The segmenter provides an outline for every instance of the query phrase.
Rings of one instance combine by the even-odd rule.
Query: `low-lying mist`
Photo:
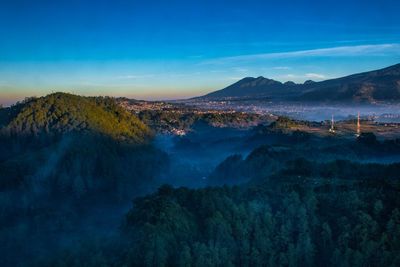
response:
[[[234,101],[233,102],[226,101],[222,104],[218,102],[216,103],[207,103],[206,108],[224,109],[265,114],[273,114],[283,116],[287,116],[295,119],[311,121],[319,121],[330,120],[333,114],[337,120],[343,120],[355,118],[359,111],[361,116],[375,119],[376,121],[391,122],[400,122],[400,108],[399,104],[380,103],[372,104],[364,104],[360,103],[348,104],[336,104],[310,103],[276,102],[254,101]],[[204,103],[197,103],[201,109]]]
[[[1,250],[7,255],[1,259],[1,266],[28,266],[33,262],[52,257],[65,250],[70,250],[81,244],[115,239],[121,241],[120,227],[135,198],[155,192],[163,184],[181,187],[197,188],[258,182],[275,175],[290,175],[296,177],[304,173],[315,175],[331,175],[319,169],[346,167],[345,175],[357,166],[357,175],[363,174],[364,164],[372,162],[386,164],[400,161],[399,140],[380,141],[370,134],[359,138],[353,137],[341,138],[333,136],[321,136],[278,128],[272,124],[247,129],[219,128],[198,122],[184,137],[158,133],[150,145],[134,146],[103,137],[86,135],[69,135],[53,139],[28,140],[7,138],[0,140],[2,145],[2,157],[0,162],[1,198],[0,234]],[[388,166],[387,173],[393,174],[398,165]],[[384,165],[368,165],[371,171]]]

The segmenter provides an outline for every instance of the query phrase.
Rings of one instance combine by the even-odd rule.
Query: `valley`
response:
[[[102,0],[60,0],[54,1],[0,0],[0,267],[400,267],[400,0],[267,1],[253,0],[172,1]]]
[[[272,113],[255,113],[229,109],[200,107],[183,103],[142,101],[103,97],[85,97],[63,93],[55,93],[44,97],[28,99],[11,107],[0,109],[0,182],[2,210],[0,220],[2,248],[9,255],[2,260],[2,266],[14,266],[17,262],[23,266],[96,266],[103,263],[112,266],[116,261],[133,266],[176,266],[184,262],[198,266],[210,264],[260,266],[267,261],[272,266],[286,266],[286,258],[314,265],[363,264],[355,259],[342,256],[361,253],[379,263],[398,261],[392,256],[399,244],[396,240],[386,241],[387,233],[398,238],[398,192],[400,184],[400,125],[395,122],[380,122],[361,112],[359,132],[357,137],[357,118],[351,117],[333,122],[329,120],[315,121],[301,120]],[[343,238],[349,234],[359,239],[359,229],[366,223],[377,225],[375,229],[365,229],[367,236],[363,242],[344,243]],[[365,249],[369,246],[375,249],[382,243],[386,248],[386,257],[379,257]],[[318,238],[321,230],[329,241],[329,247]],[[19,261],[16,251],[30,261]],[[259,241],[251,232],[265,236]],[[275,247],[261,245],[266,240]]]

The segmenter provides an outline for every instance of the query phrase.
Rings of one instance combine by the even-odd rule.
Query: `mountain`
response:
[[[23,102],[9,108],[4,108],[0,110],[0,128],[2,132],[6,132],[17,135],[31,135],[36,136],[44,134],[49,135],[53,135],[78,132],[83,133],[94,133],[120,140],[124,140],[136,143],[142,143],[149,139],[152,131],[136,117],[118,105],[112,98],[94,97],[85,97],[64,93],[54,93],[44,97],[27,99]]]
[[[383,69],[366,72],[335,79],[318,82],[302,86],[303,93],[301,95],[299,99],[313,101],[324,101],[365,102],[369,103],[380,102],[400,102],[400,64],[397,64]]]
[[[264,98],[273,100],[290,101],[334,102],[357,102],[364,103],[387,102],[400,102],[400,63],[386,68],[357,74],[340,78],[332,79],[319,82],[307,81],[302,84],[296,84],[292,82],[283,83],[262,77],[255,78],[249,77],[243,79],[223,89],[208,94],[196,99],[205,100],[238,99]]]
[[[210,99],[231,98],[240,98],[263,97],[272,97],[276,95],[286,94],[292,91],[291,89],[295,88],[295,85],[291,84],[284,84],[280,82],[260,76],[256,78],[251,77],[247,77],[221,90],[216,91],[206,95],[202,98]]]

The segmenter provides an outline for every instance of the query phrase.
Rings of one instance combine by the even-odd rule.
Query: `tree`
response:
[[[190,247],[188,245],[184,244],[185,245],[181,245],[182,248],[180,252],[179,251],[179,256],[177,264],[177,266],[182,267],[191,267],[193,264],[193,259],[192,259]]]

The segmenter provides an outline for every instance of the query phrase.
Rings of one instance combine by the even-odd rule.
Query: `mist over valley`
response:
[[[400,267],[400,45],[400,0],[279,1],[237,0],[189,1],[79,0],[35,1],[0,1],[0,267],[345,267]]]

